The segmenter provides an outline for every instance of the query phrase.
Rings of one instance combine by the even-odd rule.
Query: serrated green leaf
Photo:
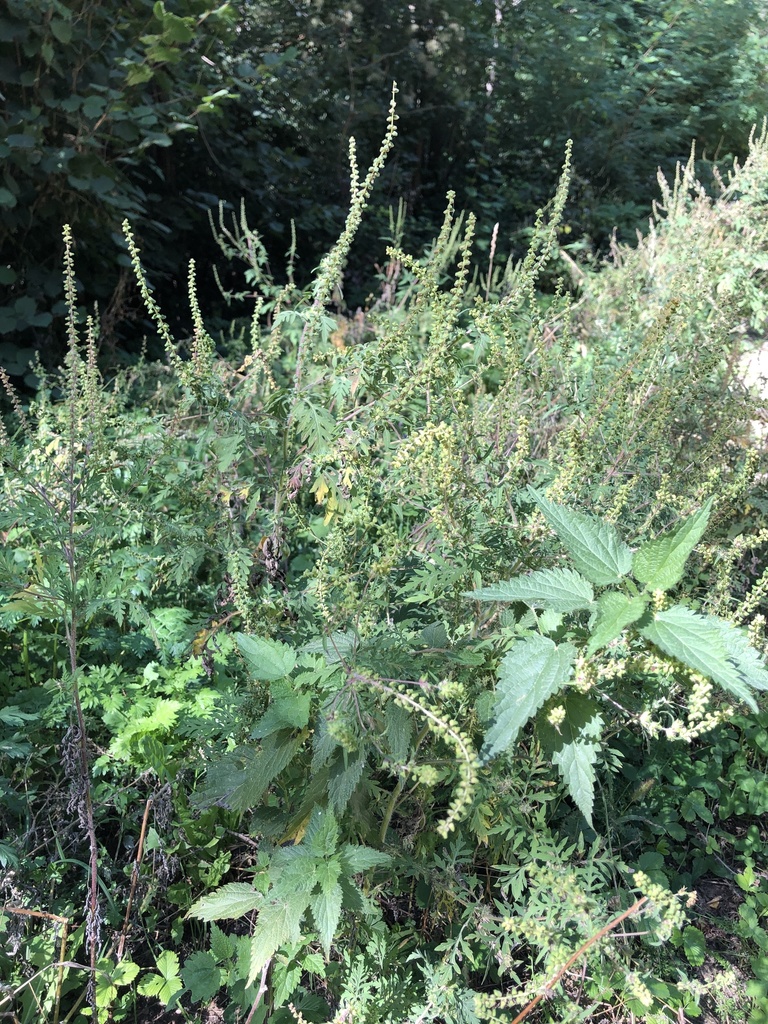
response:
[[[341,849],[340,854],[341,860],[347,868],[350,874],[360,873],[375,867],[388,865],[392,859],[390,855],[373,849],[369,847],[350,844],[345,844]]]
[[[690,517],[668,534],[645,543],[634,554],[632,568],[633,574],[638,581],[645,584],[648,591],[665,591],[676,585],[682,577],[687,559],[706,529],[714,500],[710,498],[699,511]]]
[[[229,936],[213,922],[211,923],[210,944],[210,950],[215,960],[218,964],[222,964],[229,960],[234,954],[236,946],[236,938]]]
[[[221,919],[237,919],[256,908],[263,902],[264,898],[261,893],[257,892],[252,885],[245,883],[229,883],[210,894],[203,897],[194,903],[186,915],[204,921],[213,921]]]
[[[197,951],[188,957],[181,971],[182,980],[185,986],[189,990],[192,1001],[208,1003],[215,996],[222,984],[222,974],[211,953],[202,951]]]
[[[648,605],[648,600],[641,595],[630,597],[617,591],[609,591],[602,594],[597,602],[597,619],[585,652],[590,656],[618,637],[625,628],[642,617]]]
[[[488,587],[469,592],[464,595],[482,601],[504,601],[521,602],[532,608],[547,608],[557,612],[570,612],[591,607],[594,596],[592,585],[575,570],[555,568],[535,571]]]
[[[401,762],[407,759],[412,737],[413,723],[411,713],[405,708],[391,700],[385,707],[385,734],[390,753],[393,759]]]
[[[683,941],[683,949],[688,962],[695,967],[701,966],[705,962],[706,956],[706,940],[703,933],[697,928],[692,926],[687,926],[683,931],[682,935]]]
[[[328,786],[329,798],[333,807],[337,814],[342,814],[361,780],[367,761],[366,749],[362,749],[353,757],[343,750],[339,751],[330,767]]]
[[[313,895],[311,902],[311,909],[320,940],[324,950],[326,957],[330,957],[331,947],[341,914],[343,898],[342,887],[337,881],[327,889]]]
[[[339,832],[338,825],[332,811],[328,808],[314,807],[304,838],[303,843],[313,856],[320,857],[331,857],[336,851],[339,838]]]
[[[281,730],[262,739],[260,751],[244,746],[227,753],[209,769],[205,786],[193,802],[199,806],[222,805],[241,814],[255,807],[272,781],[292,760],[303,744],[304,738],[301,734],[297,736],[288,730]]]
[[[629,572],[632,562],[632,552],[611,524],[550,501],[530,487],[529,492],[563,545],[571,556],[578,571],[596,586],[614,583]]]
[[[716,626],[727,651],[728,657],[734,664],[738,673],[750,687],[759,690],[768,690],[768,669],[763,659],[756,649],[751,646],[749,642],[747,631],[723,620],[711,617],[707,620]]]
[[[173,951],[165,950],[158,957],[156,965],[158,973],[147,974],[139,983],[138,990],[142,995],[155,996],[167,1007],[173,998],[183,990],[183,985],[179,976],[179,958]]]
[[[594,766],[600,749],[600,737],[605,723],[597,702],[587,696],[569,692],[562,701],[565,717],[556,728],[546,718],[537,723],[537,732],[544,751],[552,758],[568,788],[569,794],[591,827],[594,802],[595,772]]]
[[[273,681],[289,675],[296,663],[296,654],[290,647],[277,641],[269,640],[263,638],[237,633],[236,638],[240,650],[248,665],[250,671],[254,679],[262,681]]]
[[[708,618],[690,609],[678,605],[656,614],[652,623],[640,630],[641,634],[665,653],[716,682],[725,690],[757,711],[757,705],[746,681],[737,669],[734,661],[730,659],[718,620]]]
[[[511,746],[526,723],[552,695],[568,681],[576,654],[575,648],[570,644],[557,645],[547,637],[534,635],[516,643],[505,656],[499,668],[499,681],[496,692],[493,723],[486,735],[482,755],[485,761]]]
[[[298,692],[289,684],[277,682],[273,688],[273,698],[268,708],[251,732],[252,738],[263,738],[272,733],[284,729],[303,729],[308,724],[310,712],[311,699],[310,695]]]
[[[293,892],[278,900],[269,900],[260,910],[254,934],[251,940],[249,972],[247,981],[250,985],[280,946],[289,943],[298,943],[301,938],[301,924],[311,899],[310,892],[297,886]],[[313,888],[315,882],[314,875],[310,881]]]

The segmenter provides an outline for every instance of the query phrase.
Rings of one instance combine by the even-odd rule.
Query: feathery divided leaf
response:
[[[639,582],[646,584],[646,589],[650,591],[660,590],[665,591],[676,585],[681,580],[687,559],[706,529],[713,504],[715,498],[709,498],[701,509],[668,534],[648,542],[640,547],[633,557],[632,572]]]
[[[493,723],[487,732],[481,756],[486,761],[511,746],[526,723],[548,699],[568,681],[577,650],[570,644],[557,645],[547,637],[534,635],[517,642],[505,656],[499,668],[499,681],[496,692]]]
[[[569,612],[589,608],[594,598],[593,589],[589,582],[577,572],[571,569],[556,568],[535,571],[488,587],[469,592],[464,595],[482,601],[511,601],[524,603],[532,608],[547,608],[557,612]]]
[[[614,583],[629,572],[632,562],[632,552],[613,527],[607,523],[550,501],[534,489],[529,487],[529,493],[564,546],[571,556],[578,571],[596,586]]]

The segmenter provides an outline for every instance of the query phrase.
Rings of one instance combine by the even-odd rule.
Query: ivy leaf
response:
[[[330,957],[331,946],[341,914],[343,895],[341,885],[337,881],[313,896],[311,902],[311,910],[326,957]]]
[[[594,767],[600,748],[600,738],[604,724],[604,720],[595,701],[583,695],[569,694],[563,703],[566,718],[556,727],[545,719],[537,724],[537,731],[544,750],[548,752],[566,784],[570,795],[591,827],[594,801],[595,773]]]
[[[715,681],[725,690],[757,712],[757,705],[745,679],[739,671],[735,662],[730,660],[720,622],[677,604],[666,611],[656,613],[652,623],[640,630],[643,635],[665,653]]]
[[[201,898],[195,902],[188,912],[186,916],[205,921],[213,921],[223,919],[238,919],[259,906],[264,900],[263,895],[254,889],[252,885],[245,883],[228,883],[209,895]]]
[[[482,601],[506,601],[521,602],[532,608],[547,608],[557,612],[570,612],[591,607],[594,596],[592,586],[577,571],[557,568],[535,571],[492,586],[469,592],[464,595]]]
[[[682,577],[687,559],[706,529],[713,504],[715,498],[709,498],[699,511],[690,517],[668,534],[648,542],[641,546],[634,556],[632,568],[635,578],[640,582],[645,584],[648,591],[666,591],[676,585]]]
[[[703,933],[697,927],[689,926],[684,929],[682,934],[683,942],[683,950],[688,961],[692,966],[697,967],[702,965],[706,958],[706,941]]]
[[[516,643],[505,656],[499,668],[499,682],[496,692],[493,723],[486,735],[482,755],[485,761],[512,746],[522,728],[547,700],[564,685],[569,678],[577,650],[570,644],[557,645],[547,637],[534,635]]]
[[[647,598],[641,595],[631,597],[615,591],[609,591],[602,594],[597,601],[597,616],[596,623],[586,650],[587,655],[591,656],[621,634],[626,627],[641,618],[646,610],[648,602]]]
[[[191,999],[195,1002],[203,1002],[208,1003],[215,996],[222,984],[221,972],[215,961],[214,957],[209,952],[197,951],[187,958],[181,972],[182,981],[190,993]]]
[[[247,663],[253,678],[260,681],[272,681],[288,676],[295,666],[296,660],[296,654],[290,647],[279,642],[240,633],[236,633],[236,639],[240,650]]]
[[[595,585],[604,585],[614,583],[629,572],[632,564],[632,552],[613,527],[607,523],[550,501],[530,487],[529,493],[572,558],[578,571]]]

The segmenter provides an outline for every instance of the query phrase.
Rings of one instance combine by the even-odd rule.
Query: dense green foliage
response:
[[[96,319],[79,326],[72,230],[64,231],[68,357],[25,406],[2,377],[14,408],[2,432],[0,737],[3,891],[0,1009],[23,1021],[130,1020],[176,1006],[189,1021],[336,1021],[473,1024],[485,1020],[670,1022],[711,1012],[718,1021],[764,1023],[768,974],[765,877],[768,730],[766,649],[768,473],[756,403],[735,372],[748,330],[761,326],[768,138],[753,138],[747,160],[714,200],[697,184],[691,164],[665,183],[649,236],[598,275],[579,269],[581,297],[539,289],[563,270],[557,242],[567,202],[570,153],[547,214],[538,214],[525,258],[472,275],[475,217],[457,217],[450,193],[441,229],[423,257],[390,246],[371,309],[347,319],[331,304],[378,178],[400,144],[393,106],[384,143],[363,179],[350,147],[351,207],[339,238],[305,289],[270,277],[261,240],[242,223],[220,229],[224,249],[248,261],[251,321],[234,324],[226,355],[219,354],[200,311],[194,263],[188,271],[189,326],[175,338],[147,281],[136,239],[126,223],[126,245],[139,293],[167,355],[104,380],[98,368]]]
[[[447,189],[479,216],[478,255],[486,256],[496,222],[498,255],[524,254],[532,211],[547,202],[555,187],[565,141],[574,138],[572,185],[561,238],[580,249],[605,246],[615,226],[624,238],[644,223],[656,168],[671,174],[676,160],[687,158],[693,139],[704,162],[745,151],[749,127],[762,117],[767,67],[763,0],[572,0],[478,0],[419,0],[414,4],[269,0],[167,0],[80,0],[76,3],[8,0],[0,14],[0,90],[4,96],[0,137],[3,177],[0,188],[0,283],[9,289],[0,303],[0,352],[7,366],[22,377],[33,349],[54,366],[62,354],[64,308],[59,276],[61,223],[71,223],[77,237],[79,302],[87,312],[99,301],[102,345],[138,350],[147,324],[133,290],[118,226],[126,213],[150,255],[149,273],[170,320],[180,326],[184,313],[181,254],[195,257],[203,268],[200,286],[213,327],[224,327],[229,315],[208,266],[215,257],[207,219],[220,200],[236,211],[244,198],[248,219],[262,230],[267,255],[278,268],[291,244],[291,222],[300,226],[297,278],[304,286],[343,226],[348,198],[346,139],[355,134],[362,162],[375,155],[392,80],[399,82],[400,144],[383,176],[379,200],[360,229],[344,289],[352,311],[373,288],[372,267],[382,259],[380,238],[390,233],[387,207],[407,203],[407,245],[420,251],[438,228]],[[243,283],[219,260],[224,291],[244,292]]]

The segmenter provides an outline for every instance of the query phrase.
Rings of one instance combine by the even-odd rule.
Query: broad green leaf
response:
[[[268,708],[251,732],[252,738],[263,738],[282,729],[303,729],[308,723],[309,719],[311,699],[310,695],[298,692],[290,685],[276,683],[272,690],[273,698]]]
[[[222,984],[222,974],[210,952],[197,951],[187,958],[181,972],[182,981],[190,993],[191,999],[195,1002],[202,1002],[207,1003],[215,996]]]
[[[550,501],[530,487],[529,492],[563,545],[572,557],[577,570],[593,584],[602,585],[614,583],[629,572],[632,562],[632,552],[616,531],[613,526],[594,517],[586,515]]]
[[[571,569],[556,568],[536,571],[484,588],[470,592],[463,595],[482,601],[504,601],[521,602],[532,608],[547,608],[557,612],[570,612],[591,607],[594,596],[592,585],[577,572]]]
[[[590,656],[619,636],[626,627],[641,618],[648,605],[648,600],[641,595],[630,597],[617,591],[609,591],[602,594],[597,601],[597,620],[585,652]]]
[[[682,934],[683,942],[683,950],[688,961],[692,966],[697,967],[701,966],[705,962],[706,956],[706,940],[703,934],[697,927],[689,926],[684,929]]]
[[[759,690],[768,690],[768,669],[763,659],[756,649],[750,646],[747,631],[721,619],[711,617],[707,619],[717,628],[726,649],[729,658],[734,664],[739,674],[750,687]]]
[[[263,895],[255,890],[251,884],[232,882],[195,902],[188,912],[187,916],[206,921],[213,921],[221,919],[238,919],[258,907],[264,900]]]
[[[253,636],[237,633],[236,638],[240,650],[248,665],[250,671],[254,679],[262,681],[270,681],[282,678],[290,674],[296,664],[296,654],[290,647],[279,642]]]
[[[331,857],[336,851],[339,838],[339,828],[333,813],[330,809],[316,807],[312,813],[304,838],[304,843],[312,854],[317,857]]]
[[[569,693],[562,704],[566,716],[556,727],[544,718],[537,725],[537,732],[543,748],[558,768],[572,798],[591,827],[594,802],[595,772],[594,766],[600,749],[600,739],[604,722],[597,703],[584,695]]]
[[[313,896],[311,902],[311,910],[326,957],[330,957],[332,942],[340,919],[343,897],[342,889],[337,881],[330,886]]]
[[[687,559],[706,529],[714,499],[710,498],[699,511],[690,517],[668,534],[648,542],[643,545],[635,552],[632,567],[633,574],[638,581],[645,584],[648,591],[665,591],[676,585],[682,577]]]
[[[292,730],[281,730],[266,737],[261,741],[261,751],[243,745],[227,753],[209,769],[205,787],[192,801],[199,806],[222,805],[240,813],[254,808],[260,801],[265,791],[274,778],[289,764],[304,742],[303,734],[295,735]]]
[[[222,964],[231,958],[234,954],[236,946],[235,938],[228,935],[214,923],[212,923],[210,937],[210,950],[216,962]]]
[[[494,711],[494,722],[486,734],[482,757],[487,760],[512,746],[524,725],[554,693],[568,681],[576,654],[575,648],[569,644],[556,645],[550,638],[534,635],[516,643],[505,656],[500,666]]]
[[[279,900],[271,900],[264,904],[260,911],[251,943],[249,972],[247,981],[250,985],[281,945],[288,943],[298,943],[301,938],[301,926],[304,915],[310,903],[311,895],[305,889],[299,888]]]
[[[388,865],[391,861],[391,856],[387,854],[368,847],[346,844],[341,848],[340,855],[343,862],[351,874],[361,873],[371,868]]]
[[[653,622],[639,632],[667,654],[716,682],[725,690],[757,711],[757,705],[746,681],[729,655],[721,628],[721,623],[682,606],[677,605],[654,616]]]
[[[330,767],[328,786],[328,794],[332,805],[337,814],[342,814],[362,778],[367,761],[366,749],[362,749],[353,756],[343,750],[339,751]]]
[[[182,991],[183,985],[179,976],[179,960],[176,953],[166,950],[159,955],[156,965],[158,973],[147,975],[139,982],[138,989],[142,995],[156,996],[164,1005],[168,1005],[173,997]]]

